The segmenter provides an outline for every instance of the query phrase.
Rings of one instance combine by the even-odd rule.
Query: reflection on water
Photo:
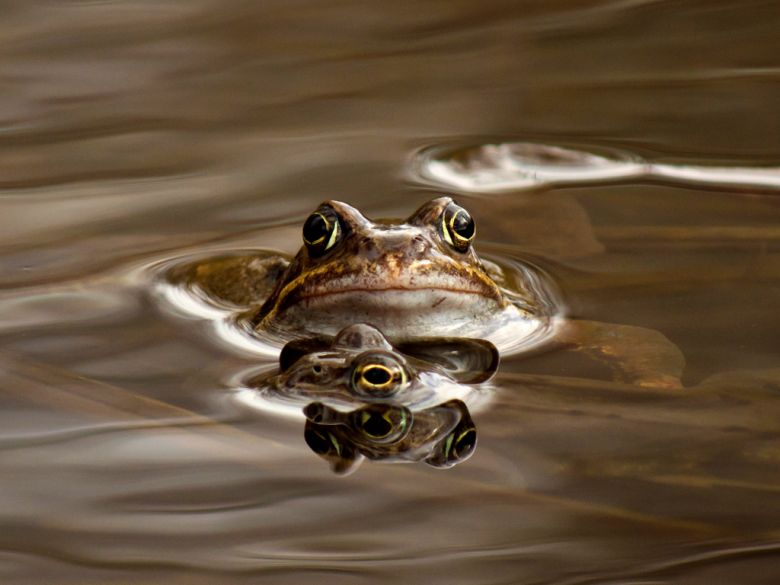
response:
[[[0,24],[0,267],[0,581],[10,584],[249,583],[584,583],[775,584],[778,580],[780,393],[777,347],[780,253],[775,169],[779,163],[777,2],[612,1],[425,3],[391,5],[167,0],[159,2],[6,2]],[[434,195],[407,164],[412,153],[445,153],[451,145],[498,145],[463,153],[450,174],[471,183],[449,183],[477,220],[479,253],[511,276],[516,265],[536,267],[561,288],[569,319],[592,335],[507,356],[479,407],[463,396],[479,430],[479,447],[465,463],[443,472],[426,465],[366,465],[348,477],[337,476],[315,458],[301,435],[304,422],[235,400],[249,376],[268,375],[281,343],[263,348],[229,319],[235,308],[202,303],[179,313],[183,298],[162,301],[154,277],[174,265],[261,249],[288,256],[300,247],[300,223],[324,199],[346,200],[373,217],[402,217]],[[537,145],[520,158],[557,175],[543,197],[524,190],[516,165],[521,144]],[[487,193],[494,162],[513,189],[500,197]],[[589,175],[594,163],[623,165],[619,181]],[[327,429],[346,435],[354,418]],[[181,318],[206,307],[206,318]]]
[[[448,189],[477,193],[536,190],[557,186],[576,185],[622,180],[645,180],[668,181],[683,185],[705,185],[723,190],[776,191],[780,188],[780,167],[759,167],[755,168],[665,164],[644,161],[637,156],[613,150],[609,156],[542,144],[510,143],[488,144],[462,148],[433,147],[420,152],[413,164],[420,179]]]
[[[424,461],[433,467],[448,468],[464,461],[472,455],[477,443],[477,431],[466,406],[461,400],[453,400],[414,412],[402,405],[389,402],[372,403],[350,412],[343,413],[319,402],[308,404],[304,411],[307,419],[304,435],[307,445],[318,455],[328,461],[333,471],[342,474],[354,471],[364,458],[393,462],[414,461]]]
[[[422,460],[435,467],[448,468],[467,459],[476,447],[476,429],[464,401],[449,397],[458,396],[481,406],[490,391],[482,386],[481,395],[465,385],[488,381],[497,369],[499,357],[496,347],[484,340],[452,338],[416,338],[393,347],[379,329],[367,324],[355,324],[345,328],[332,338],[300,338],[285,345],[280,354],[279,370],[253,377],[248,383],[249,388],[240,392],[241,403],[271,412],[303,413],[306,419],[304,438],[311,449],[329,463],[333,471],[340,474],[352,473],[365,458],[394,462]]]

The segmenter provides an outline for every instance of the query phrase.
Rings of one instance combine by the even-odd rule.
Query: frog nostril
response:
[[[365,236],[358,240],[357,246],[357,253],[361,256],[368,258],[374,258],[377,254],[377,242],[373,238],[369,236]]]
[[[423,254],[427,252],[429,248],[428,243],[424,237],[418,235],[413,238],[411,242],[410,248],[417,254]]]

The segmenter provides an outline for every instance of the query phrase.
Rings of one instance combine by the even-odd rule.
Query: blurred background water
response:
[[[780,166],[780,4],[767,0],[626,0],[361,2],[165,0],[145,1],[5,1],[0,6],[0,579],[8,584],[247,583],[432,583],[463,584],[728,583],[773,584],[780,581],[780,365],[778,359],[780,312],[780,200],[773,189],[635,179],[489,193],[434,181],[418,172],[431,147],[456,169],[465,149],[517,141],[636,156],[655,164],[751,169]],[[349,478],[337,477],[305,446],[301,422],[243,410],[231,399],[235,374],[257,364],[257,357],[218,340],[209,321],[175,316],[151,292],[150,266],[186,255],[254,246],[293,253],[300,244],[300,223],[322,199],[344,199],[372,216],[403,216],[441,190],[453,192],[478,220],[478,249],[505,257],[531,253],[558,282],[572,316],[604,324],[608,335],[640,355],[653,355],[660,340],[684,356],[683,390],[662,390],[616,381],[605,364],[564,349],[504,360],[492,404],[474,416],[481,442],[471,460],[446,472],[421,465],[365,465]]]

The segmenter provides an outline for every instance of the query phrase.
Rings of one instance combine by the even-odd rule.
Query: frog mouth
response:
[[[434,265],[429,262],[393,262],[375,263],[349,267],[336,264],[325,265],[301,275],[289,282],[278,291],[274,299],[266,302],[254,319],[256,324],[264,320],[270,327],[274,321],[285,322],[288,318],[312,322],[343,323],[346,318],[368,322],[378,322],[390,319],[407,322],[430,318],[430,312],[435,311],[449,319],[460,320],[478,315],[487,315],[505,307],[507,302],[497,284],[479,268],[452,263]]]
[[[427,285],[419,286],[398,286],[379,286],[373,287],[369,286],[357,287],[353,286],[338,289],[303,292],[295,297],[298,302],[319,298],[338,295],[368,293],[374,294],[379,293],[418,293],[427,291],[432,292],[443,292],[457,294],[487,296],[482,290],[459,288],[455,287]]]
[[[391,283],[384,280],[357,285],[352,281],[335,280],[319,285],[302,287],[288,291],[281,296],[276,306],[276,310],[284,310],[299,304],[309,306],[321,303],[330,305],[345,302],[345,297],[353,297],[349,302],[356,301],[362,305],[373,304],[393,304],[393,298],[405,305],[418,304],[422,306],[435,307],[446,298],[463,297],[463,299],[476,297],[502,304],[503,299],[496,285],[489,286],[479,281],[476,286],[465,286],[461,284],[442,282],[433,282],[429,279],[411,278],[407,282]],[[348,309],[349,304],[343,308]]]
[[[342,326],[345,318],[389,327],[391,323],[404,323],[400,327],[405,328],[416,322],[422,323],[436,321],[457,322],[490,316],[504,308],[506,304],[501,296],[491,295],[476,287],[449,286],[441,284],[398,284],[378,283],[374,286],[355,286],[354,282],[347,286],[334,286],[330,282],[328,287],[309,287],[292,291],[279,300],[275,306],[263,318],[283,322],[288,318],[303,318],[309,325],[316,323],[332,325],[332,329],[336,330]]]

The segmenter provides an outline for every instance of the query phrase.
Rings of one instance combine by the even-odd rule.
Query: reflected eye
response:
[[[316,256],[321,255],[333,247],[339,240],[342,234],[342,230],[338,216],[332,208],[324,206],[308,217],[303,226],[303,240],[311,256]]]
[[[447,468],[462,462],[470,457],[475,450],[477,443],[477,435],[476,428],[469,419],[456,426],[437,447],[426,461],[431,466],[442,468]]]
[[[341,455],[341,446],[339,440],[331,433],[327,431],[321,431],[307,425],[304,432],[304,439],[308,446],[317,454],[323,456],[332,454]]]
[[[358,357],[354,363],[351,382],[354,391],[376,395],[385,396],[395,393],[404,388],[408,384],[409,378],[408,371],[404,364],[393,355],[375,352],[367,352]]]
[[[442,235],[446,242],[458,251],[462,252],[466,252],[475,236],[476,230],[474,221],[470,214],[463,208],[454,203],[450,203],[445,209],[441,216],[441,226]]]
[[[397,441],[405,435],[410,425],[411,413],[404,407],[378,404],[363,408],[353,413],[353,425],[365,438],[375,442],[388,442]]]
[[[446,455],[449,460],[461,460],[469,456],[474,450],[476,446],[476,441],[477,437],[475,428],[469,428],[453,433],[448,439],[449,449]]]

